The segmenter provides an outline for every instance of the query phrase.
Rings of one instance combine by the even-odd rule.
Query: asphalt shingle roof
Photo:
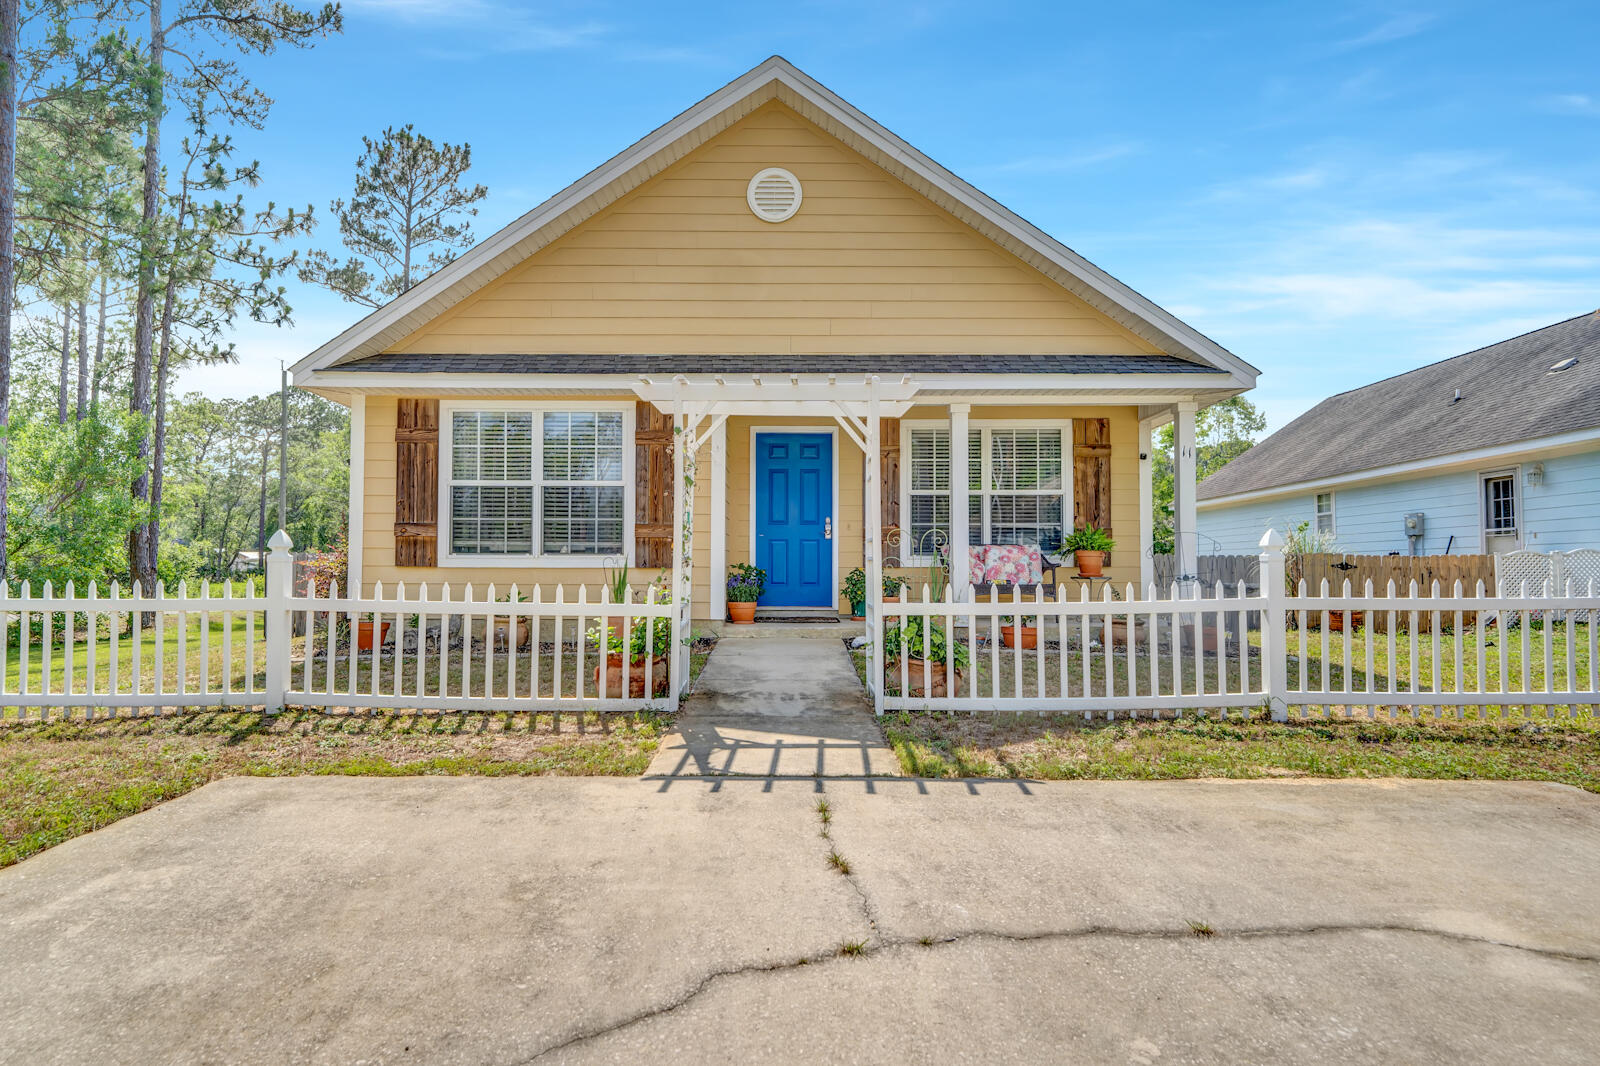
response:
[[[1108,355],[1084,354],[1024,355],[805,355],[706,354],[676,355],[638,354],[602,355],[548,354],[506,354],[492,355],[384,353],[338,365],[338,371],[409,373],[581,374],[660,375],[686,373],[1000,373],[1031,374],[1220,373],[1216,368],[1168,355]]]
[[[1600,312],[1584,315],[1330,397],[1219,470],[1197,486],[1197,498],[1210,499],[1517,442],[1600,426]],[[1569,357],[1579,360],[1572,368],[1554,373],[1550,368]]]

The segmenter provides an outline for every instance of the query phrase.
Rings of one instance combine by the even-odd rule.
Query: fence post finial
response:
[[[1286,584],[1284,538],[1272,527],[1261,537],[1259,562],[1262,604],[1261,637],[1262,674],[1264,694],[1274,721],[1287,721],[1288,672],[1286,653],[1287,588]]]
[[[265,604],[266,670],[264,708],[269,715],[283,711],[289,674],[293,561],[290,551],[294,544],[286,531],[280,528],[268,541],[269,552],[266,558]]]

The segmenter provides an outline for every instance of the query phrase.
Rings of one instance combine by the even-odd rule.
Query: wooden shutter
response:
[[[898,419],[880,419],[879,432],[881,492],[881,529],[886,530],[900,526],[900,423]]]
[[[1073,422],[1074,526],[1079,529],[1090,525],[1111,533],[1111,510],[1110,439],[1109,418],[1075,418]]]
[[[660,411],[651,403],[642,401],[636,405],[635,565],[643,567],[670,567],[674,523],[673,451],[674,439],[671,415]]]
[[[432,567],[438,564],[439,401],[435,399],[402,399],[398,403],[396,436],[395,561],[397,566]]]

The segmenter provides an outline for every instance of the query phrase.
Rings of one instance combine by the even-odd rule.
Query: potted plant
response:
[[[1081,575],[1087,577],[1102,577],[1106,554],[1116,546],[1112,538],[1104,531],[1091,526],[1072,532],[1063,543],[1063,548],[1074,552],[1076,564]]]
[[[737,624],[752,624],[757,603],[765,588],[767,573],[762,569],[749,563],[739,563],[734,565],[726,583],[726,597],[730,620]]]
[[[654,696],[665,696],[668,690],[673,625],[670,618],[645,618],[637,619],[624,649],[622,626],[591,627],[586,636],[589,647],[597,651],[603,646],[606,652],[604,667],[596,665],[592,673],[595,696],[601,692],[601,669],[605,670],[604,686],[608,697],[625,695],[629,698],[644,698],[646,689],[646,674],[650,677]],[[670,589],[654,585],[648,595],[656,603],[671,603]]]
[[[1016,625],[1016,619],[1011,616],[1002,616],[1000,620],[1002,641],[1005,647],[1017,648],[1019,639],[1021,649],[1030,650],[1038,647],[1038,638],[1037,616],[1026,616],[1021,616],[1020,634]]]
[[[496,647],[506,647],[509,639],[512,615],[493,617],[493,639]],[[530,640],[530,628],[528,616],[518,616],[516,620],[516,648],[526,648]],[[519,593],[512,593],[498,601],[510,603],[526,602],[526,597]]]
[[[900,578],[885,573],[882,580],[883,601],[888,602],[899,602],[901,594],[905,587],[905,582]]]
[[[363,651],[371,651],[374,647],[374,635],[375,627],[373,618],[368,617],[357,620],[357,649]],[[390,620],[384,619],[376,627],[377,635],[376,640],[379,645],[385,642],[391,625]]]
[[[866,589],[866,575],[862,567],[855,567],[847,576],[840,593],[851,606],[851,619],[863,619],[865,615]]]
[[[967,647],[957,640],[948,640],[943,624],[913,615],[902,624],[888,627],[883,631],[886,679],[896,686],[899,682],[901,657],[905,659],[907,696],[943,697],[958,689],[969,661]]]
[[[629,566],[624,558],[619,565],[613,566],[608,562],[606,572],[606,589],[610,604],[624,604],[629,596]],[[606,621],[608,628],[621,632],[625,627],[625,616],[609,616]]]

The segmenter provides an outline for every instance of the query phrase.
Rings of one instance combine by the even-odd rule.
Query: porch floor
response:
[[[847,626],[759,624],[748,626],[727,625],[692,692],[684,700],[676,727],[662,742],[645,776],[655,778],[701,776],[822,777],[899,776],[898,760],[887,746],[841,639]]]

